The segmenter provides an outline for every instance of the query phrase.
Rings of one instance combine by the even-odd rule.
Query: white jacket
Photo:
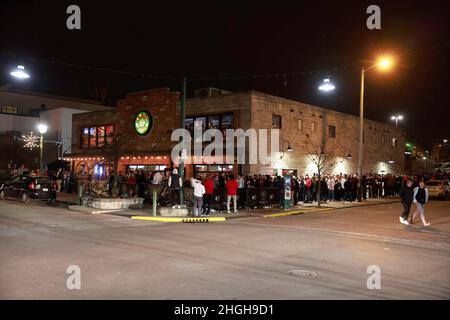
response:
[[[203,193],[204,195],[206,191],[204,185],[201,184],[201,182],[195,179],[194,178],[191,182],[193,189],[194,187],[194,193],[193,191],[194,196],[199,197],[203,197]]]

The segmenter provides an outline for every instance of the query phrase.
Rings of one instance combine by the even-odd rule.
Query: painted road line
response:
[[[303,210],[302,210],[286,212],[273,214],[265,215],[262,216],[265,218],[269,218],[282,217],[286,216],[297,215],[312,212],[318,212],[325,211],[334,210],[334,208],[323,208],[319,209]]]
[[[226,221],[226,217],[214,217],[194,218],[168,217],[163,217],[143,216],[132,216],[131,219],[138,220],[154,221],[163,222],[173,222],[194,223],[200,223],[217,222],[221,222]]]

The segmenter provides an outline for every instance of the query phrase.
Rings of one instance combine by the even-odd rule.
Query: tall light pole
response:
[[[377,63],[367,68],[366,69],[363,65],[361,71],[360,96],[360,122],[359,135],[358,170],[358,178],[360,182],[359,189],[360,187],[360,193],[358,197],[358,201],[361,201],[363,187],[361,183],[362,174],[363,158],[363,145],[364,123],[364,93],[365,73],[377,67],[382,70],[389,70],[392,65],[392,60],[386,57],[384,57],[379,59]]]
[[[46,124],[41,123],[39,124],[38,125],[38,129],[41,135],[40,138],[40,175],[42,175],[44,174],[43,165],[43,158],[44,140],[44,135],[47,131],[48,128]]]
[[[184,77],[183,80],[182,84],[180,110],[180,128],[183,129],[185,128],[185,114],[186,92],[186,77]],[[186,150],[184,149],[185,145],[185,141],[186,137],[184,136],[182,137],[183,141],[183,145],[182,154],[180,158],[179,167],[179,173],[182,183],[184,182],[184,161]],[[180,187],[180,205],[183,205],[184,199],[184,194],[183,196],[184,189],[182,184]]]
[[[401,115],[395,115],[397,116],[393,116],[392,115],[391,120],[395,121],[396,127],[398,126],[398,121],[402,120],[403,118],[403,116]]]

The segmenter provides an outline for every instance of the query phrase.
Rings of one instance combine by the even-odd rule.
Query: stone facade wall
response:
[[[247,92],[239,92],[231,94],[226,94],[208,97],[199,97],[187,99],[186,106],[186,117],[205,115],[211,115],[227,113],[233,113],[233,120],[234,128],[241,128],[245,130],[251,127],[251,95]],[[247,173],[250,169],[250,165],[242,165],[242,171]],[[234,169],[234,174],[238,174],[237,166]]]
[[[240,170],[244,175],[257,173],[266,174],[280,173],[281,169],[296,170],[298,175],[311,174],[317,170],[308,158],[308,149],[315,148],[319,150],[322,146],[330,164],[328,173],[357,173],[359,122],[358,117],[254,91],[247,91],[208,97],[199,97],[186,99],[186,117],[229,113],[233,113],[235,129],[239,128],[272,129],[272,114],[281,115],[280,150],[285,150],[289,144],[294,151],[285,153],[272,152],[272,162],[267,165],[241,165]],[[85,126],[111,124],[115,124],[115,138],[125,143],[119,144],[116,157],[131,157],[117,159],[121,170],[126,163],[136,162],[133,156],[166,156],[170,157],[170,151],[177,142],[170,141],[172,130],[179,127],[180,120],[179,107],[179,92],[171,92],[166,87],[129,94],[118,102],[116,110],[98,111],[73,115],[73,141],[72,152],[76,154],[102,156],[103,149],[84,149],[80,147],[81,129]],[[363,173],[404,172],[404,150],[405,140],[401,130],[393,125],[365,119],[365,135]],[[146,109],[153,115],[154,123],[152,131],[147,136],[140,136],[135,132],[133,122],[137,113]],[[329,125],[335,126],[335,138],[329,138]],[[186,168],[186,175],[192,175],[192,165]],[[138,162],[155,163],[147,159],[137,158]],[[392,146],[392,138],[397,138],[397,147]],[[170,159],[165,159],[162,163],[170,164]],[[308,142],[307,134],[311,137],[312,145]],[[346,158],[348,154],[352,155],[351,159]],[[238,167],[234,166],[235,175]]]
[[[282,125],[280,132],[280,151],[286,149],[289,143],[294,151],[285,152],[283,158],[279,159],[282,154],[277,155],[271,166],[251,165],[251,173],[265,173],[269,168],[297,170],[297,174],[312,173],[316,171],[316,167],[310,161],[308,155],[314,152],[313,147],[320,151],[322,145],[329,162],[328,171],[335,173],[357,173],[357,168],[359,133],[359,117],[290,100],[252,91],[251,127],[259,129],[263,128],[270,129],[272,125],[272,114],[281,115]],[[364,126],[364,141],[363,173],[398,172],[404,172],[404,153],[405,139],[401,130],[392,125],[365,119]],[[335,127],[335,138],[328,138],[330,125]],[[392,138],[397,138],[397,147],[392,147]],[[352,159],[346,159],[350,152]],[[307,137],[307,134],[311,137],[311,143]]]
[[[272,153],[273,159],[272,163],[267,165],[242,165],[242,174],[276,174],[282,169],[297,170],[297,174],[314,173],[317,169],[308,158],[313,148],[320,151],[321,145],[329,160],[328,171],[335,173],[357,173],[357,168],[359,133],[359,117],[315,106],[254,91],[250,91],[217,96],[187,99],[187,116],[221,113],[233,111],[235,115],[235,128],[272,129],[272,114],[281,116],[282,126],[280,132],[280,151],[287,148],[290,143],[293,152]],[[372,173],[404,172],[404,150],[405,140],[401,130],[390,124],[365,119],[365,128],[363,173]],[[335,138],[328,138],[330,125],[335,127]],[[397,147],[392,146],[393,137],[397,138]],[[311,142],[307,139],[306,133],[310,136]],[[352,159],[346,158],[351,153]],[[268,148],[270,148],[270,135]]]

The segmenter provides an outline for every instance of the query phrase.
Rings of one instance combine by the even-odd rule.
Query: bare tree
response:
[[[335,145],[334,138],[331,143],[328,143],[329,139],[321,145],[317,146],[313,143],[309,134],[305,134],[307,138],[305,142],[305,146],[308,153],[308,157],[310,161],[314,164],[317,171],[318,183],[317,182],[318,189],[316,195],[319,209],[321,206],[321,177],[329,172],[331,168],[335,163],[333,154]],[[327,146],[329,146],[328,150],[325,150]]]

